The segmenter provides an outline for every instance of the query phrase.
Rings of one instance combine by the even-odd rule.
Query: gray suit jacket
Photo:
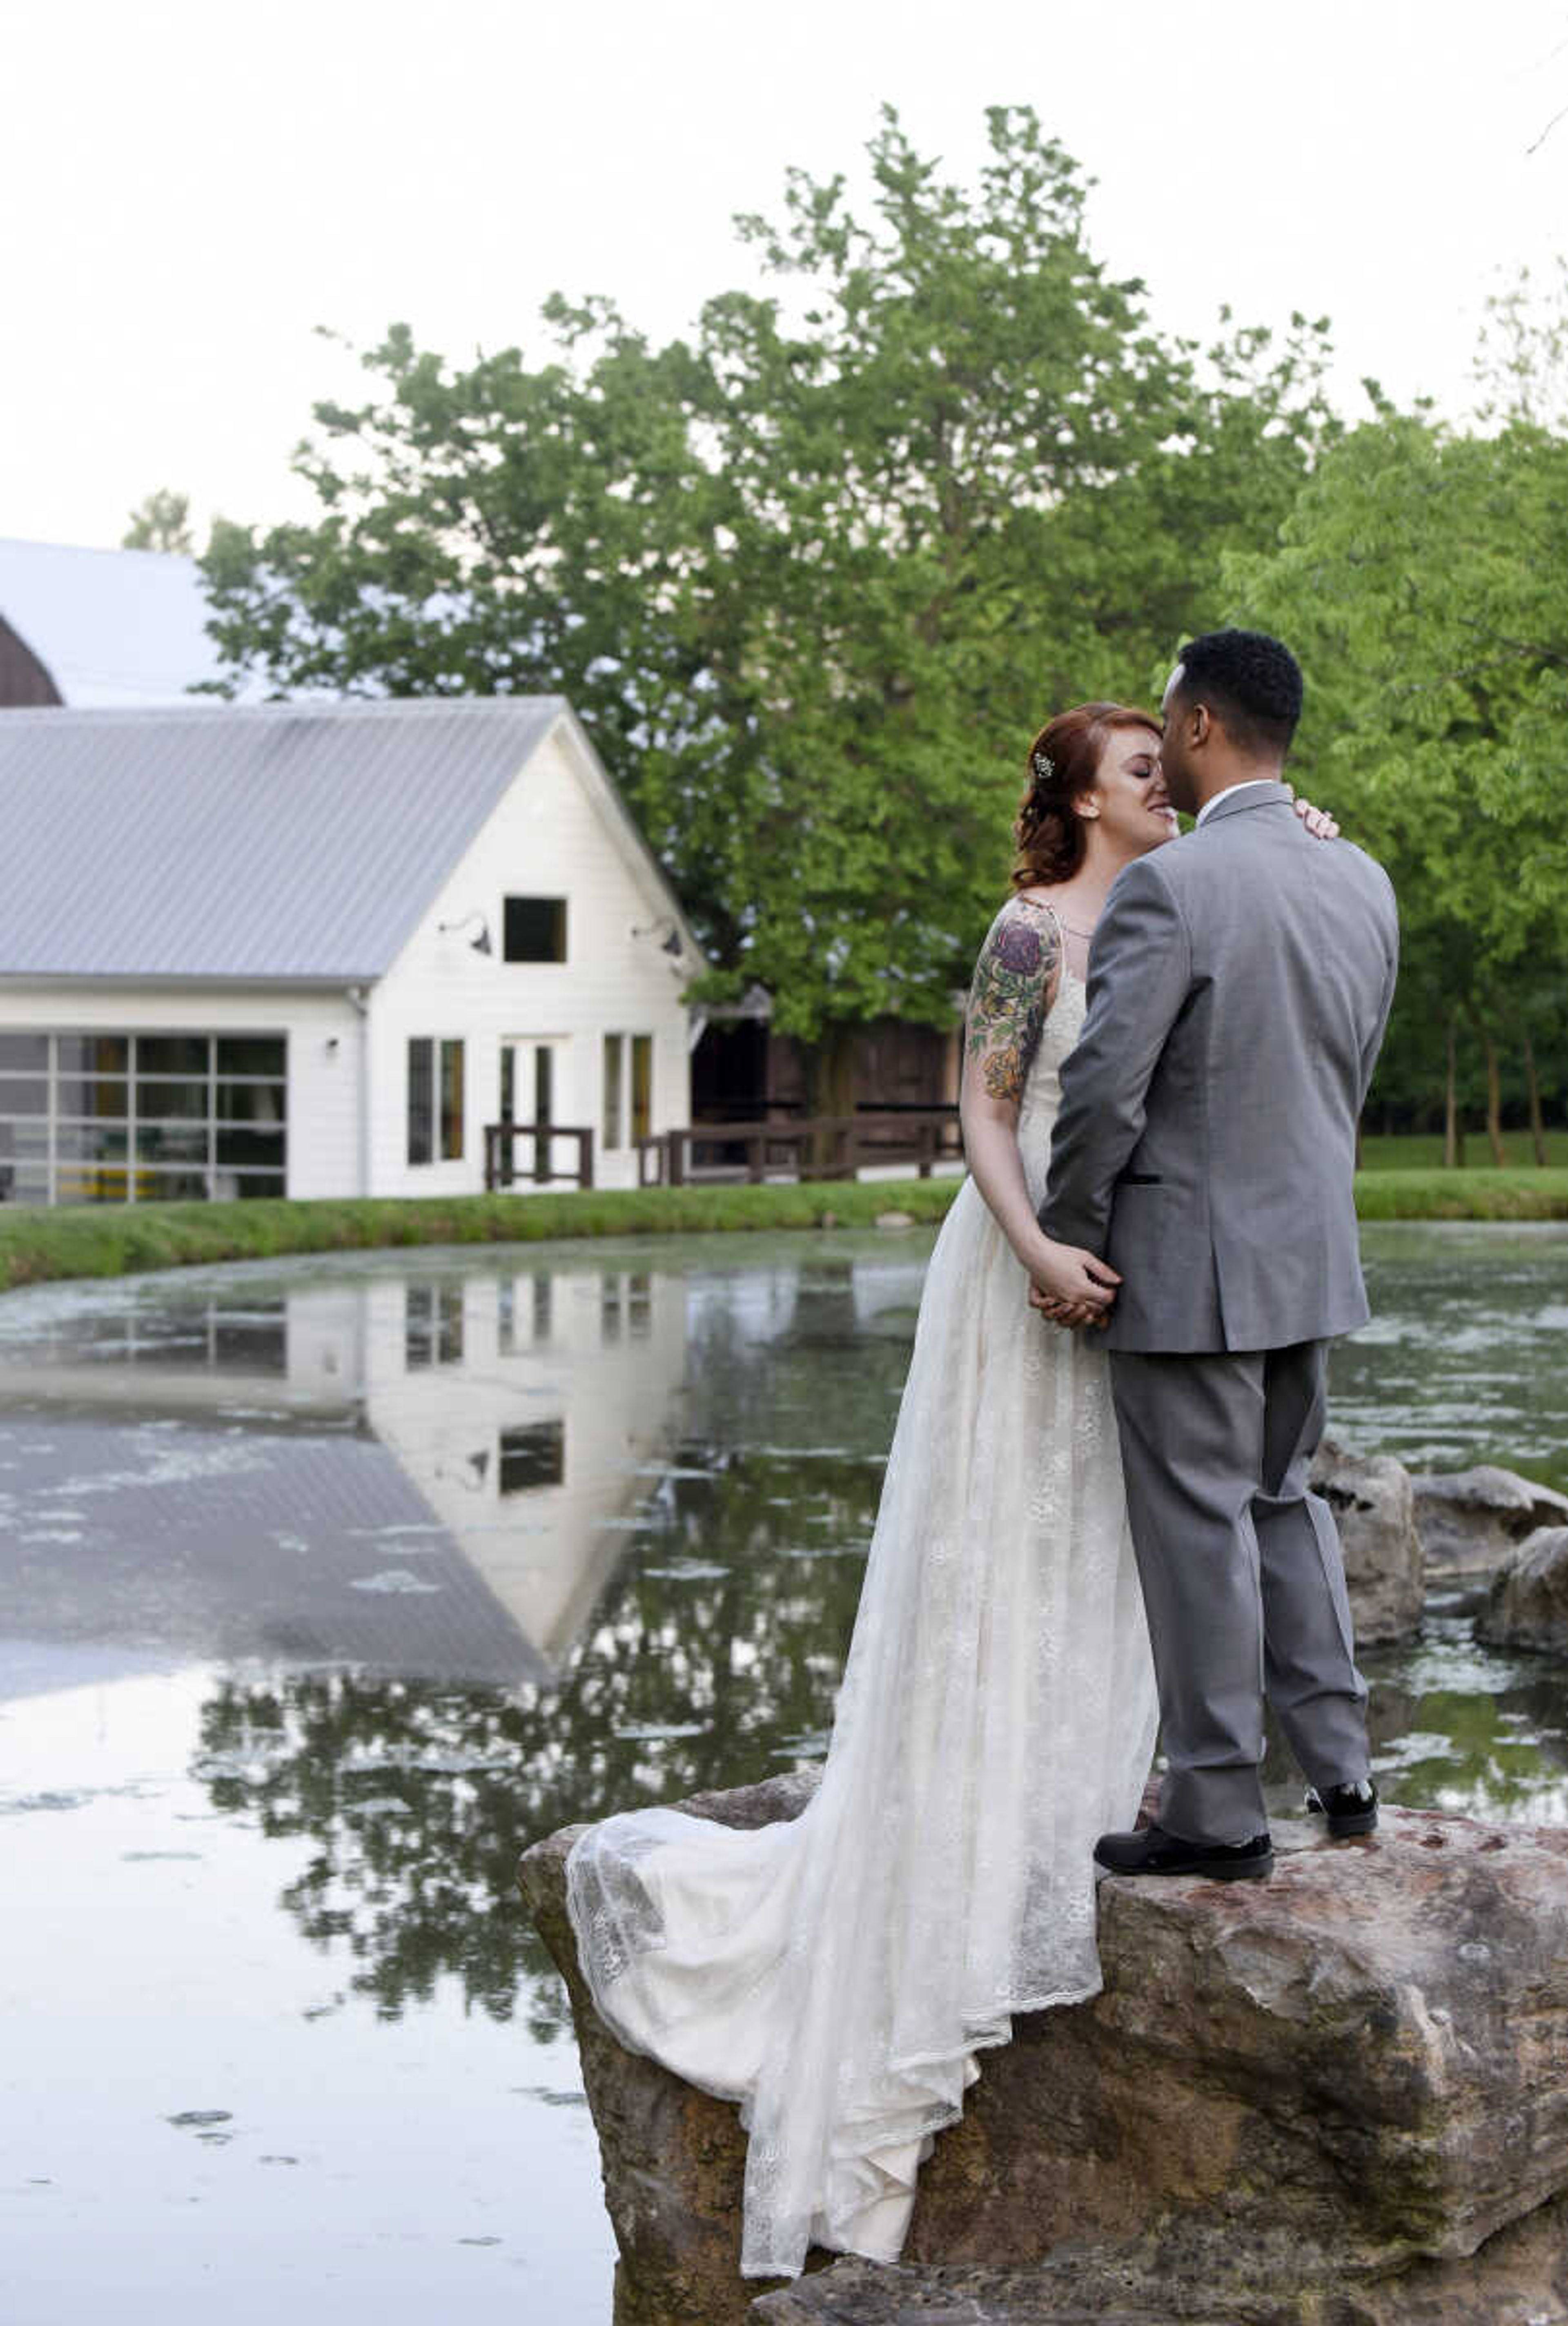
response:
[[[1103,1255],[1125,1278],[1104,1341],[1110,1349],[1178,1353],[1271,1349],[1340,1335],[1367,1320],[1352,1188],[1356,1127],[1386,1027],[1397,970],[1397,916],[1391,885],[1383,869],[1350,842],[1313,840],[1279,789],[1221,795],[1200,829],[1127,866],[1114,884],[1091,944],[1086,1028],[1066,1062],[1041,1225],[1053,1238]]]

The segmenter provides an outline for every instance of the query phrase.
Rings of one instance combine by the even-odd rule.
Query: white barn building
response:
[[[518,1121],[591,1130],[597,1184],[636,1183],[635,1138],[689,1121],[687,983],[702,962],[679,904],[569,705],[558,697],[121,710],[6,710],[0,721],[0,1199],[35,1204],[286,1196],[296,1197],[469,1194],[486,1185],[486,1126]],[[533,1186],[534,1141],[517,1141],[515,1185]],[[555,1172],[574,1165],[576,1142],[551,1140]]]

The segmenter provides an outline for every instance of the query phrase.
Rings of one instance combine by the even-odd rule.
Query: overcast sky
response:
[[[1241,319],[1283,323],[1294,307],[1334,319],[1340,401],[1355,411],[1360,376],[1461,413],[1484,297],[1526,264],[1544,274],[1568,239],[1568,118],[1536,144],[1568,97],[1568,0],[1319,0],[1313,9],[1258,0],[278,0],[244,10],[227,0],[58,0],[6,13],[1,181],[6,232],[0,535],[114,545],[134,504],[160,484],[189,491],[201,529],[214,512],[256,522],[308,509],[287,462],[318,395],[351,390],[357,375],[314,326],[369,341],[393,318],[457,359],[508,343],[538,347],[537,306],[551,289],[606,292],[654,336],[685,328],[706,295],[752,277],[728,223],[737,209],[775,209],[785,166],[854,172],[884,98],[898,106],[917,144],[967,175],[982,150],[985,106],[1025,101],[1095,178],[1090,237],[1114,271],[1144,277],[1158,324],[1202,337],[1227,302]]]

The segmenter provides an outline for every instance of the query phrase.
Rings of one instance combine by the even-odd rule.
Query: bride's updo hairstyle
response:
[[[1035,737],[1028,755],[1025,786],[1013,831],[1016,855],[1011,876],[1015,889],[1062,884],[1081,866],[1086,848],[1084,821],[1072,804],[1092,789],[1107,739],[1115,730],[1145,729],[1158,741],[1163,734],[1158,721],[1150,714],[1112,702],[1099,702],[1080,705],[1056,715]]]

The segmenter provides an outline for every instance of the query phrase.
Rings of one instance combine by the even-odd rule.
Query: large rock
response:
[[[1538,1528],[1568,1525],[1568,1496],[1498,1466],[1480,1465],[1454,1474],[1416,1474],[1413,1478],[1416,1521],[1429,1572],[1476,1573],[1494,1570],[1508,1561],[1521,1543]]]
[[[1568,1655],[1568,1526],[1544,1527],[1528,1537],[1493,1578],[1488,1602],[1477,1624],[1478,1636],[1493,1643]]]
[[[1311,1484],[1330,1503],[1339,1531],[1358,1646],[1373,1646],[1408,1638],[1420,1628],[1424,1600],[1424,1569],[1409,1475],[1398,1461],[1388,1456],[1354,1456],[1325,1438],[1320,1446],[1312,1467]]]
[[[896,2273],[846,2264],[758,2304],[757,2321],[965,2321],[1091,2319],[1136,2326],[1208,2320],[1286,2326],[1568,2326],[1568,1830],[1508,1828],[1392,1809],[1368,1840],[1331,1846],[1314,1825],[1276,1828],[1278,1865],[1270,1884],[1106,1881],[1099,1894],[1105,1992],[1087,2005],[1020,2018],[1011,2045],[988,2052],[961,2122],[941,2135],[923,2174],[904,2263]],[[536,1846],[524,1860],[524,1888],[571,1987],[621,2261],[617,2326],[740,2326],[759,2290],[736,2277],[743,2148],[735,2112],[617,2048],[587,2004],[564,1915],[562,1867],[571,1831]],[[787,1780],[691,1805],[738,1824],[799,1810],[810,1782]]]

